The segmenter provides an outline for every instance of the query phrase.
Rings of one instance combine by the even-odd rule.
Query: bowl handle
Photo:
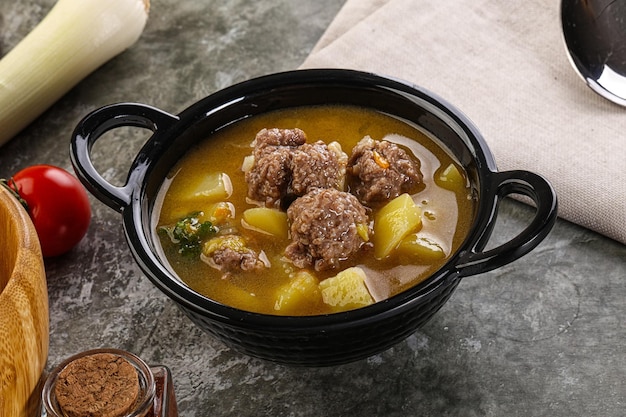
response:
[[[113,185],[103,178],[93,165],[91,157],[91,150],[95,142],[107,131],[120,127],[137,127],[149,129],[154,133],[162,130],[166,130],[179,120],[177,117],[150,106],[134,103],[119,103],[103,107],[92,112],[82,119],[75,129],[71,139],[70,148],[71,162],[78,177],[88,190],[101,201],[117,211],[122,211],[122,209],[130,204],[132,192],[142,179],[145,169],[148,142],[139,153],[133,162],[124,186]]]
[[[460,277],[475,275],[496,269],[513,261],[525,255],[537,246],[548,234],[556,222],[558,206],[556,193],[548,181],[536,174],[526,171],[507,171],[494,173],[492,185],[483,198],[494,202],[492,211],[479,227],[483,232],[470,249],[460,254],[459,261],[456,266]],[[483,251],[489,239],[496,222],[499,201],[506,196],[512,194],[518,194],[529,197],[534,202],[536,209],[534,217],[530,224],[516,236],[507,242],[487,251]]]

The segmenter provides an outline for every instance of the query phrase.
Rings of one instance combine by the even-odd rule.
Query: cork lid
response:
[[[103,350],[77,356],[59,368],[51,393],[55,400],[56,406],[63,416],[70,417],[124,417],[130,415],[134,416],[137,409],[146,407],[146,380],[138,367],[134,356],[125,352],[118,353],[114,351]]]

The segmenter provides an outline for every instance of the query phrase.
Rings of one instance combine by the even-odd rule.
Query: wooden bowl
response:
[[[40,403],[40,380],[47,360],[49,343],[49,318],[47,284],[43,260],[39,243],[34,227],[26,211],[9,191],[0,185],[0,375],[0,416],[12,416],[23,417],[36,415],[37,409]]]

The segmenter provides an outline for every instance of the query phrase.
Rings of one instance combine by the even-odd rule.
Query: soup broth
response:
[[[373,110],[346,106],[294,107],[256,116],[229,125],[195,146],[173,167],[160,192],[161,204],[156,226],[163,251],[173,271],[195,291],[221,303],[249,311],[281,315],[314,315],[331,313],[359,307],[385,299],[421,282],[441,267],[460,246],[472,222],[476,205],[463,167],[434,140],[409,123]],[[396,197],[366,205],[367,221],[356,225],[356,234],[363,240],[357,252],[329,268],[300,267],[285,254],[293,236],[286,210],[291,201],[283,201],[270,207],[250,198],[245,170],[249,169],[252,142],[259,131],[266,128],[300,129],[306,134],[307,142],[339,143],[343,152],[349,157],[353,149],[364,137],[395,144],[418,163],[422,178],[419,186]],[[233,239],[227,245],[249,248],[258,255],[257,266],[249,270],[225,271],[207,260],[208,247],[226,236]],[[201,250],[187,254],[173,230],[182,219],[191,217],[198,222],[190,228],[205,224],[210,230],[197,242]],[[382,235],[404,226],[408,229],[381,244]],[[338,188],[351,192],[351,182],[347,181]],[[389,163],[382,158],[377,163],[386,169]],[[390,247],[382,252],[381,246]]]

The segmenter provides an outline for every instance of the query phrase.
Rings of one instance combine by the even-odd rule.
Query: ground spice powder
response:
[[[67,417],[119,417],[127,415],[134,407],[139,397],[140,387],[138,372],[130,362],[121,356],[110,353],[99,353],[82,357],[68,364],[59,374],[54,391],[58,404]]]

